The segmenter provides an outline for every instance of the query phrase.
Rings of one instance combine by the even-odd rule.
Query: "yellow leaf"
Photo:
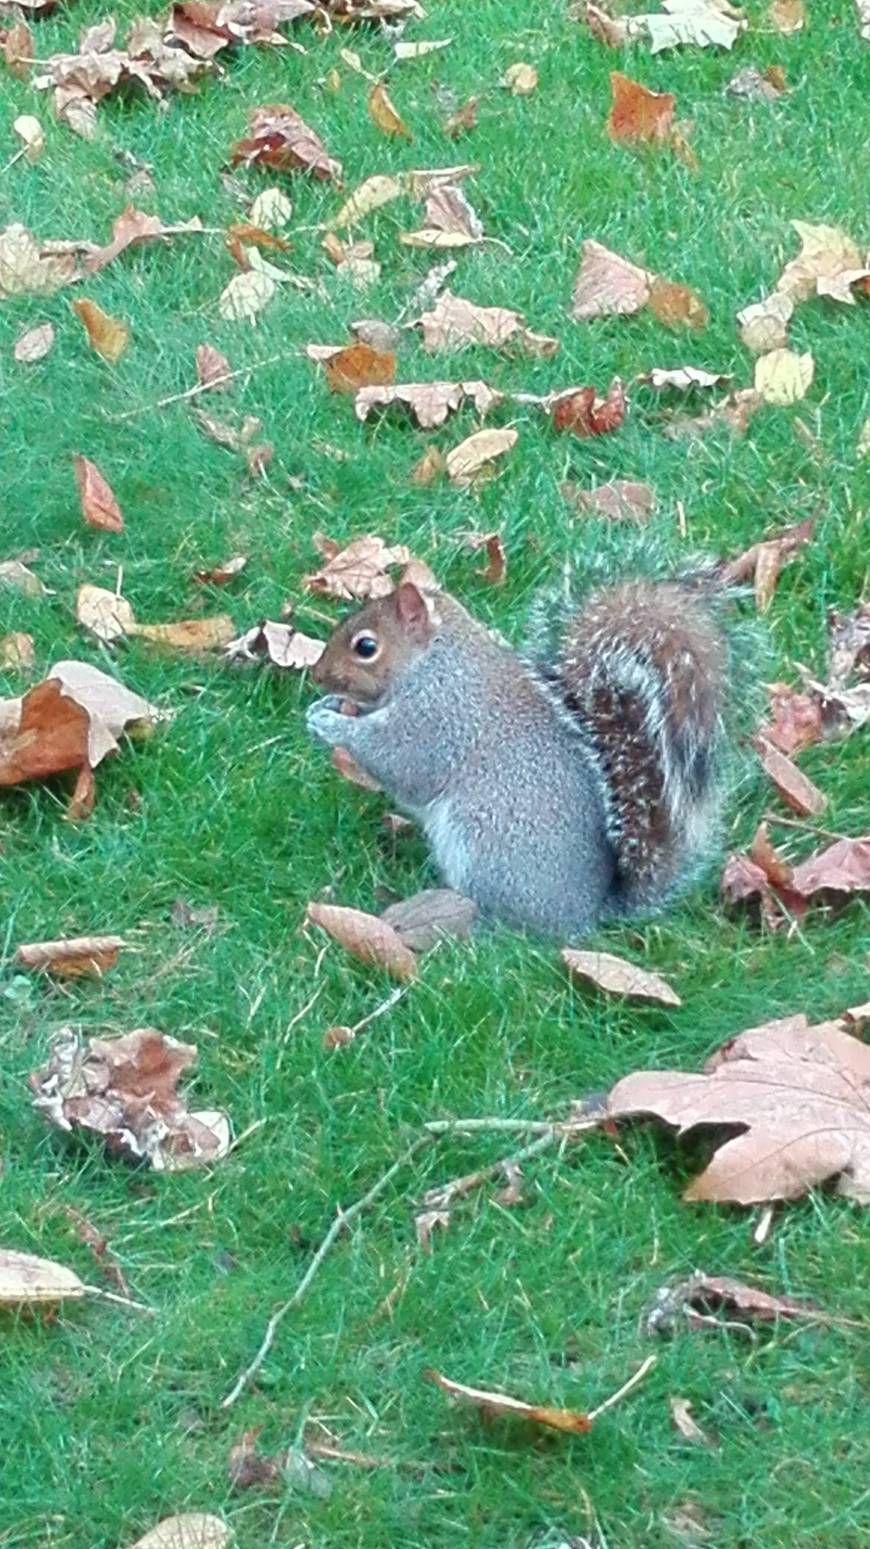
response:
[[[376,126],[384,133],[391,136],[398,136],[411,140],[412,135],[398,113],[381,82],[376,82],[370,90],[367,101],[369,114]]]
[[[87,298],[77,298],[71,302],[71,307],[85,328],[91,346],[101,357],[111,363],[116,363],[127,348],[130,338],[130,332],[126,323],[107,314],[94,302]]]
[[[788,349],[776,349],[757,359],[755,367],[755,388],[766,402],[780,406],[786,406],[798,401],[804,397],[813,379],[814,361],[810,351],[800,355]]]

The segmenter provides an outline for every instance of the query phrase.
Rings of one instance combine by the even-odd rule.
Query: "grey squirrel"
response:
[[[311,676],[328,693],[307,710],[308,731],[329,745],[340,745],[422,826],[445,884],[473,899],[484,916],[565,939],[583,937],[601,918],[660,906],[691,874],[713,843],[722,793],[723,725],[730,678],[728,639],[717,614],[720,589],[711,573],[664,579],[635,578],[594,586],[579,603],[544,607],[548,646],[543,662],[517,653],[443,591],[402,581],[390,595],[365,604],[337,625]]]

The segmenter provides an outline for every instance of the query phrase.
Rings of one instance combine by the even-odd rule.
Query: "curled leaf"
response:
[[[319,926],[355,956],[367,963],[383,968],[393,977],[403,981],[415,979],[418,970],[415,956],[403,942],[396,930],[383,919],[356,909],[312,902],[307,906],[306,922]]]

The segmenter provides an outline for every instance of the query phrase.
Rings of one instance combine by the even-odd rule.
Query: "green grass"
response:
[[[854,607],[864,582],[870,460],[855,464],[855,439],[870,408],[868,307],[802,306],[790,335],[817,363],[805,403],[759,413],[742,441],[718,433],[692,446],[662,437],[651,395],[637,391],[624,429],[594,442],[556,438],[526,413],[502,475],[476,494],[409,485],[408,472],[429,439],[447,448],[474,427],[468,415],[432,436],[397,424],[361,427],[300,353],[306,341],[337,342],[354,316],[396,316],[431,261],[397,243],[417,212],[405,201],[369,219],[384,277],[364,299],[338,287],[314,228],[337,207],[333,188],[293,179],[293,265],[323,280],[322,296],[282,290],[254,328],[220,321],[216,298],[234,270],[218,234],[130,251],[80,289],[132,326],[133,344],[115,368],[91,354],[65,293],[0,306],[0,409],[4,459],[0,556],[35,547],[48,598],[0,591],[0,627],[33,633],[40,674],[61,655],[93,660],[178,713],[169,726],[99,769],[95,816],[79,828],[63,822],[64,789],[34,786],[4,793],[0,815],[5,957],[0,981],[2,1244],[54,1257],[99,1278],[61,1208],[72,1205],[104,1232],[153,1319],[91,1300],[47,1320],[6,1316],[3,1327],[1,1544],[123,1549],[161,1515],[188,1508],[226,1512],[242,1549],[298,1544],[363,1549],[553,1545],[573,1536],[616,1549],[676,1544],[859,1549],[867,1523],[867,1336],[830,1327],[678,1334],[638,1390],[585,1437],[536,1436],[481,1422],[421,1380],[426,1366],[545,1402],[590,1407],[620,1385],[651,1349],[640,1323],[660,1284],[697,1266],[813,1297],[842,1316],[864,1316],[868,1233],[858,1208],[822,1194],[783,1209],[760,1247],[748,1213],[680,1203],[692,1157],[647,1127],[528,1165],[525,1206],[506,1210],[484,1188],[459,1205],[428,1258],[415,1245],[413,1207],[426,1187],[505,1153],[504,1138],[444,1142],[423,1154],[327,1259],[302,1310],[288,1318],[256,1384],[229,1414],[218,1407],[341,1205],[365,1192],[431,1116],[546,1116],[630,1069],[663,1062],[693,1068],[725,1035],[790,1010],[821,1017],[866,997],[867,909],[855,902],[834,922],[813,914],[794,937],[763,935],[720,911],[711,879],[666,918],[601,934],[601,943],[665,973],[684,995],[681,1011],[623,1007],[570,989],[549,946],[499,932],[428,956],[417,985],[348,1049],[323,1050],[323,1028],[363,1017],[389,992],[384,980],[299,928],[309,896],[374,908],[378,887],[406,894],[429,877],[421,844],[383,840],[379,800],[337,780],[303,731],[304,682],[128,647],[113,658],[77,632],[72,605],[79,582],[122,586],[143,621],[229,609],[240,629],[299,594],[318,527],[340,539],[372,529],[412,545],[481,615],[518,634],[532,590],[595,532],[569,516],[555,488],[561,479],[648,478],[669,532],[683,503],[690,544],[727,552],[817,509],[817,539],[782,576],[770,616],[777,673],[823,665],[825,609]],[[364,84],[337,57],[348,41],[373,72],[387,67],[392,47],[375,33],[303,38],[308,54],[242,51],[195,96],[102,105],[103,138],[86,145],[52,122],[47,99],[2,76],[3,159],[14,153],[11,118],[35,110],[46,120],[46,154],[0,176],[0,220],[24,220],[41,236],[104,239],[125,198],[114,146],[153,164],[156,192],[135,201],[173,223],[197,215],[217,229],[241,213],[218,176],[253,104],[290,99],[344,162],[348,190],[372,172],[473,160],[481,166],[468,191],[497,245],[459,255],[453,288],[478,302],[510,304],[563,343],[554,361],[525,363],[480,352],[431,361],[410,334],[401,344],[400,377],[482,374],[497,385],[536,390],[689,362],[752,378],[733,313],[768,290],[795,245],[790,218],[840,223],[866,243],[866,90],[870,61],[849,0],[818,0],[802,34],[746,34],[732,53],[608,54],[554,2],[431,0],[429,21],[408,35],[455,38],[449,50],[393,70],[390,91],[416,136],[412,146],[383,139],[365,115]],[[25,1078],[67,1022],[114,1033],[149,1024],[199,1045],[195,1095],[257,1130],[213,1172],[168,1177],[132,1170],[47,1132],[29,1104]],[[564,311],[584,235],[696,288],[712,313],[702,336],[670,334],[649,317],[574,325]],[[237,458],[204,440],[183,403],[154,412],[147,405],[190,384],[197,341],[222,347],[235,367],[282,355],[212,407],[256,413],[276,450],[265,482],[246,483]],[[243,1428],[260,1424],[266,1451],[291,1444],[316,1419],[346,1446],[399,1460],[375,1472],[330,1463],[331,1496],[228,1489],[226,1453]],[[612,66],[677,94],[701,167],[612,147],[602,133]],[[17,942],[94,930],[121,931],[132,945],[102,982],[60,985],[23,976],[10,961]],[[829,796],[829,828],[855,834],[867,828],[866,737],[813,749],[802,764]],[[81,526],[70,465],[74,451],[97,460],[127,516],[122,536]],[[735,68],[781,62],[793,91],[774,105],[741,103],[721,93]],[[504,588],[484,589],[458,533],[500,526],[511,566]],[[439,85],[462,99],[483,89],[477,130],[454,145],[440,131]],[[40,54],[65,46],[100,9],[87,2],[35,25]],[[43,318],[56,324],[54,353],[31,369],[10,360],[17,331]],[[227,590],[194,587],[190,570],[239,550],[251,555],[246,573]],[[516,100],[494,87],[504,67],[522,57],[541,70],[536,95]],[[683,1442],[668,1416],[668,1396],[688,1397],[713,1446]],[[220,910],[213,935],[170,923],[176,898]],[[734,803],[733,840],[746,843],[767,797],[757,789]],[[299,623],[317,632],[330,608],[299,604]],[[677,1536],[688,1510],[705,1525],[705,1540]],[[237,177],[251,195],[270,180],[253,170]],[[789,853],[805,854],[812,837],[790,834]],[[338,64],[341,90],[322,85]]]

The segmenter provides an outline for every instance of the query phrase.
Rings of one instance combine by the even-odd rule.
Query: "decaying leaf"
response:
[[[18,363],[32,364],[44,358],[51,351],[54,341],[54,328],[50,321],[28,327],[17,338],[13,348],[13,357]]]
[[[652,276],[648,271],[630,262],[593,239],[585,239],[581,245],[581,262],[575,279],[570,312],[572,317],[581,320],[599,316],[635,314],[648,303]]]
[[[30,62],[35,56],[35,45],[32,32],[23,18],[14,22],[5,32],[0,29],[4,62],[10,73],[23,80],[28,80]]]
[[[591,1428],[591,1421],[585,1413],[529,1403],[498,1392],[476,1388],[450,1379],[430,1368],[423,1374],[451,1396],[462,1399],[475,1407],[484,1415],[513,1418],[548,1428],[570,1432],[585,1432]]]
[[[95,769],[106,755],[117,750],[120,738],[126,729],[152,726],[161,712],[113,678],[86,663],[62,660],[50,668],[45,680],[32,688],[21,698],[0,702],[0,787],[88,766]]]
[[[227,1468],[230,1485],[233,1490],[240,1491],[250,1488],[273,1484],[282,1479],[283,1459],[281,1455],[266,1455],[256,1448],[256,1441],[262,1429],[262,1425],[256,1425],[245,1431],[229,1450]]]
[[[444,939],[464,939],[469,935],[477,915],[476,905],[468,898],[450,889],[437,888],[424,890],[385,909],[381,916],[396,932],[404,944],[415,953],[428,951]]]
[[[745,435],[750,419],[763,402],[760,394],[753,388],[732,390],[723,400],[699,415],[690,415],[680,411],[663,428],[664,434],[672,439],[686,435],[698,436],[722,426],[726,427],[735,436]]]
[[[713,46],[730,49],[738,36],[747,26],[746,19],[728,5],[720,5],[717,0],[663,0],[663,13],[636,15],[623,18],[628,40],[643,36],[649,40],[651,53],[688,44],[700,47]]]
[[[313,900],[307,907],[305,923],[318,925],[352,954],[364,962],[382,968],[393,977],[403,981],[413,980],[418,972],[416,957],[404,943],[396,930],[381,918],[357,909],[319,903]]]
[[[671,1335],[683,1327],[694,1329],[721,1329],[724,1315],[732,1328],[736,1315],[743,1314],[746,1322],[771,1322],[783,1318],[804,1318],[817,1322],[829,1321],[823,1310],[811,1301],[782,1294],[772,1294],[730,1276],[717,1276],[697,1271],[685,1279],[664,1286],[657,1292],[655,1302],[646,1319],[646,1329],[650,1334]]]
[[[700,1125],[739,1126],[743,1132],[721,1145],[704,1172],[689,1185],[684,1198],[749,1204],[774,1199],[791,1199],[835,1177],[838,1192],[862,1203],[870,1203],[870,1049],[851,1032],[846,1021],[829,1021],[812,1027],[802,1013],[747,1030],[728,1041],[707,1062],[701,1075],[668,1070],[641,1072],[622,1078],[609,1094],[608,1113],[614,1120],[651,1113],[685,1133]]]
[[[94,463],[81,454],[74,454],[73,460],[75,476],[78,487],[82,516],[86,524],[107,531],[118,532],[123,530],[124,522],[118,503],[110,486]]]
[[[412,247],[440,249],[459,248],[480,243],[483,239],[483,228],[480,220],[463,191],[453,184],[437,182],[427,194],[425,200],[424,226],[417,231],[400,234],[400,242]]]
[[[482,307],[456,295],[448,288],[441,292],[432,309],[419,317],[416,324],[421,328],[424,349],[431,351],[460,348],[470,344],[483,344],[499,348],[511,343],[527,353],[549,357],[559,349],[559,341],[554,338],[537,334],[528,329],[522,314],[503,307]]]
[[[225,654],[229,659],[258,660],[264,657],[277,667],[301,670],[313,666],[321,656],[325,647],[324,642],[307,636],[287,623],[264,620],[227,644]]]
[[[277,282],[267,273],[252,269],[233,276],[221,293],[218,304],[220,314],[225,320],[254,322],[257,316],[274,296]]]
[[[474,433],[448,452],[446,456],[446,470],[451,482],[461,487],[468,487],[486,470],[490,469],[495,458],[502,456],[515,445],[518,439],[518,433],[512,426],[496,429],[484,429]]]
[[[227,1549],[233,1538],[232,1530],[224,1521],[216,1516],[196,1512],[170,1516],[163,1519],[134,1543],[128,1549]]]
[[[477,110],[480,99],[478,95],[472,95],[453,112],[448,115],[443,125],[443,131],[449,138],[454,139],[468,132],[476,127],[477,119]]]
[[[794,310],[794,303],[791,297],[783,292],[777,291],[760,302],[749,305],[737,314],[740,336],[743,342],[753,353],[762,355],[785,348],[787,341],[787,326]]]
[[[624,420],[626,408],[624,385],[618,377],[613,379],[604,398],[598,397],[594,386],[582,386],[551,395],[542,405],[549,411],[554,430],[571,433],[583,437],[608,433],[617,430]]]
[[[471,549],[484,550],[486,557],[485,565],[476,572],[486,584],[500,584],[506,575],[507,560],[501,535],[497,529],[488,533],[470,532],[462,535],[464,543]]]
[[[448,1229],[450,1222],[450,1212],[446,1210],[434,1209],[417,1213],[414,1218],[415,1235],[422,1252],[428,1256],[432,1251],[432,1243],[431,1239],[433,1230],[437,1228],[444,1230]]]
[[[870,891],[870,837],[840,839],[796,866],[791,871],[790,886],[800,897],[809,898],[821,894],[835,901],[845,895]]]
[[[32,635],[19,631],[12,631],[0,637],[0,666],[4,671],[29,672],[35,664],[35,649]]]
[[[85,1295],[86,1287],[76,1274],[65,1266],[29,1253],[4,1248],[0,1250],[0,1307],[56,1304],[64,1300],[79,1299]]]
[[[250,475],[254,478],[261,477],[273,455],[274,449],[271,443],[256,440],[262,428],[261,421],[256,416],[248,414],[234,417],[233,421],[220,419],[198,408],[193,408],[193,415],[203,432],[219,445],[241,454],[244,458]]]
[[[666,326],[675,327],[685,325],[699,330],[704,328],[709,320],[709,313],[705,304],[690,287],[655,276],[650,283],[649,307],[658,320]]]
[[[133,1161],[145,1160],[156,1170],[174,1171],[209,1164],[225,1156],[231,1140],[227,1115],[215,1111],[191,1112],[177,1090],[180,1075],[195,1062],[197,1051],[193,1045],[182,1043],[152,1028],[141,1028],[116,1038],[84,1037],[67,1027],[57,1037],[46,1064],[29,1076],[34,1106],[50,1123],[67,1132],[88,1131],[102,1135],[108,1150]]]
[[[410,414],[421,428],[432,429],[444,423],[448,415],[470,401],[479,417],[483,418],[495,406],[503,401],[503,394],[480,380],[466,381],[442,381],[400,384],[392,386],[363,388],[355,395],[354,406],[357,418],[364,421],[371,413],[397,407]]]
[[[446,459],[442,451],[433,443],[426,447],[423,453],[411,470],[409,477],[410,481],[423,487],[427,487],[434,483],[444,475],[446,470]]]
[[[71,302],[71,307],[85,328],[89,342],[96,353],[112,364],[116,363],[128,346],[130,338],[130,330],[126,323],[105,313],[97,304],[88,298],[77,298]]]
[[[231,162],[233,166],[241,163],[267,165],[283,171],[305,171],[322,180],[334,180],[341,176],[341,164],[329,156],[320,138],[289,104],[269,104],[252,109],[249,114],[248,136],[232,145]]]
[[[681,998],[661,976],[609,953],[580,951],[572,948],[564,948],[561,953],[562,960],[572,977],[591,984],[611,994],[630,999],[670,1006],[681,1006]]]
[[[389,136],[396,136],[411,140],[413,136],[399,114],[381,81],[377,81],[372,85],[367,98],[367,106],[369,115],[376,126],[383,133]]]
[[[97,272],[131,246],[137,246],[145,242],[161,239],[166,240],[174,236],[202,231],[202,221],[196,216],[186,222],[166,226],[158,216],[149,214],[128,203],[112,223],[112,236],[108,244],[88,252],[85,258],[85,268],[90,273]]]
[[[528,95],[535,91],[538,84],[538,72],[534,65],[520,61],[509,66],[505,71],[499,83],[513,95]]]
[[[390,350],[384,351],[374,348],[369,344],[359,341],[345,346],[306,346],[306,354],[312,359],[322,361],[328,386],[332,392],[353,393],[365,386],[390,384],[394,379],[396,360],[394,352]]]
[[[764,770],[787,805],[795,812],[802,816],[820,815],[827,807],[827,798],[789,758],[763,736],[757,736],[755,744]]]
[[[232,639],[234,627],[232,618],[226,614],[219,614],[214,616],[152,624],[134,623],[126,632],[158,645],[181,651],[199,652],[226,648]]]
[[[197,568],[192,573],[192,579],[200,584],[226,585],[243,571],[248,563],[248,557],[244,555],[236,555],[208,568]]]
[[[230,390],[232,384],[225,379],[231,374],[230,362],[224,354],[208,343],[202,343],[196,346],[195,360],[197,379],[202,386],[218,390]]]
[[[848,302],[852,302],[851,284],[866,274],[865,256],[851,237],[840,228],[794,220],[790,222],[801,241],[801,252],[786,265],[777,283],[776,292],[790,296],[794,302],[804,301],[815,294],[827,294]],[[848,275],[854,276],[852,280],[843,280]]]
[[[39,119],[32,115],[20,115],[14,119],[12,129],[23,143],[23,152],[27,160],[31,162],[38,160],[44,150],[45,142],[44,132]]]
[[[305,589],[314,593],[343,600],[360,599],[386,596],[394,589],[394,583],[389,573],[390,567],[407,564],[411,556],[409,550],[401,545],[388,546],[380,536],[369,534],[353,540],[345,546],[319,535],[314,535],[314,541],[326,561],[318,570],[304,577],[302,583]]]
[[[760,611],[764,611],[770,603],[782,565],[787,558],[812,538],[814,526],[814,517],[808,517],[786,529],[776,537],[754,544],[740,555],[725,564],[722,570],[722,579],[727,584],[737,584],[753,578],[756,604]]]
[[[12,224],[0,230],[0,296],[48,293],[68,284],[79,276],[75,252],[52,253],[45,243],[39,242],[27,228],[20,224]]]
[[[127,636],[136,625],[132,608],[127,600],[115,592],[86,583],[77,588],[75,614],[78,622],[105,644]]]
[[[45,595],[46,589],[40,578],[19,560],[0,561],[0,585],[12,586],[27,596],[35,598]]]
[[[15,950],[14,961],[24,967],[44,971],[60,977],[78,977],[84,975],[100,975],[116,965],[119,952],[126,944],[120,936],[104,935],[22,944]]]
[[[673,94],[652,92],[619,72],[613,70],[610,74],[612,102],[606,126],[609,137],[617,142],[650,141],[661,144],[668,140],[671,130],[676,100]]]
[[[564,498],[581,511],[586,510],[601,514],[613,520],[631,519],[646,523],[651,513],[655,498],[652,488],[644,483],[622,479],[616,479],[588,490],[571,481],[562,482],[559,487]]]
[[[821,739],[824,733],[824,727],[820,700],[816,695],[800,692],[781,682],[767,684],[771,718],[761,728],[766,738],[783,753],[788,755]]]
[[[755,389],[767,403],[780,406],[788,406],[804,397],[813,379],[814,363],[812,354],[808,351],[800,355],[786,348],[772,350],[756,360],[754,379]]]

